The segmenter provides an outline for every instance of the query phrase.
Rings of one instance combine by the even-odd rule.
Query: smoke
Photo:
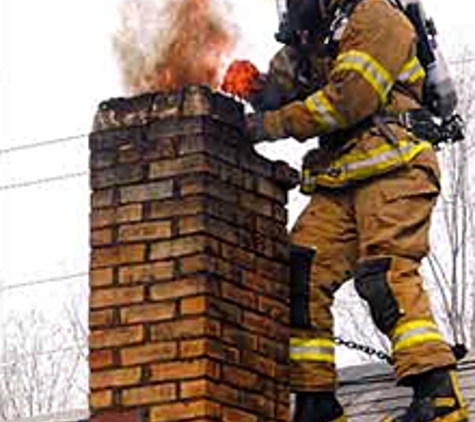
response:
[[[181,89],[186,84],[207,84],[213,88],[218,87],[224,66],[236,44],[238,36],[236,27],[230,23],[230,6],[223,0],[125,0],[121,9],[121,25],[114,37],[114,47],[122,74],[122,79],[128,92],[135,95],[146,92]]]

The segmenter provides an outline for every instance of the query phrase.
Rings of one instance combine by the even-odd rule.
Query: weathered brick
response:
[[[113,395],[111,390],[101,390],[99,391],[94,391],[90,393],[89,401],[90,405],[93,410],[97,410],[109,407],[112,405]]]
[[[172,299],[177,299],[206,293],[210,290],[209,281],[206,277],[200,276],[202,277],[194,277],[184,278],[167,282],[158,283],[150,287],[150,298],[156,301],[160,301]]]
[[[142,326],[130,326],[128,327],[121,327],[112,329],[98,330],[92,331],[89,340],[90,350],[107,348],[117,346],[124,346],[139,343],[144,339],[144,331]]]
[[[100,269],[95,269],[90,271],[90,284],[92,288],[112,285],[114,280],[114,276],[113,269],[109,268],[104,268]]]
[[[205,193],[205,189],[206,183],[204,176],[198,176],[194,175],[192,176],[182,177],[179,182],[179,191],[181,197],[186,197],[190,195],[196,195]]]
[[[150,165],[149,175],[150,179],[156,179],[169,178],[194,173],[210,172],[210,164],[208,158],[203,154],[194,154],[179,158],[168,160],[161,160]]]
[[[103,369],[112,366],[114,362],[113,358],[113,354],[111,350],[94,350],[90,352],[89,359],[90,367],[92,370]]]
[[[193,196],[191,197],[183,198],[171,200],[167,200],[155,202],[151,202],[148,207],[147,214],[147,218],[152,219],[158,219],[185,216],[189,215],[192,216],[203,212],[205,204],[203,197]]]
[[[93,269],[104,267],[121,265],[126,264],[130,264],[143,262],[145,258],[145,252],[146,250],[145,245],[137,244],[132,245],[120,245],[112,247],[100,248],[98,247],[94,248],[91,254],[91,265]]]
[[[90,301],[91,309],[95,309],[115,306],[126,305],[136,303],[143,302],[144,298],[144,288],[141,286],[136,286],[134,287],[106,288],[100,289],[95,289],[91,292]]]
[[[97,169],[93,171],[91,175],[91,187],[94,189],[101,189],[130,184],[142,181],[145,175],[145,169],[139,165],[127,165],[123,164],[109,168],[106,168],[101,170]]]
[[[200,337],[209,335],[220,336],[220,323],[211,319],[202,317],[195,317],[156,324],[149,326],[150,334],[150,339],[153,341],[165,341]]]
[[[94,209],[98,208],[111,207],[114,205],[114,189],[108,189],[106,190],[98,190],[94,191],[91,195],[91,207]]]
[[[89,324],[91,328],[110,326],[114,324],[114,313],[113,309],[106,309],[104,310],[94,310],[89,312]]]
[[[231,385],[242,388],[252,389],[257,390],[260,388],[259,379],[258,375],[254,372],[234,366],[223,364],[222,371],[223,380]]]
[[[223,298],[227,299],[240,306],[247,308],[253,309],[257,309],[258,303],[258,297],[255,292],[248,290],[244,287],[232,284],[233,283],[223,281],[221,285],[222,292]]]
[[[158,222],[151,222],[127,225],[124,225],[119,228],[119,242],[143,241],[170,238],[172,233],[171,228],[171,221],[162,221]]]
[[[258,422],[258,418],[257,416],[247,412],[238,409],[225,407],[223,410],[223,417],[222,422]]]
[[[174,422],[178,420],[192,419],[196,422],[196,418],[204,417],[215,418],[220,418],[220,407],[218,404],[205,400],[200,400],[198,401],[193,401],[170,403],[152,407],[150,414],[150,422]]]
[[[173,195],[173,180],[162,181],[153,183],[129,186],[120,189],[120,200],[121,204],[150,201],[171,198]]]
[[[139,323],[154,322],[172,319],[176,313],[176,305],[172,302],[168,302],[164,303],[144,304],[122,308],[120,311],[120,317],[121,323],[126,325],[130,324]]]
[[[200,252],[204,251],[206,244],[206,238],[203,236],[190,236],[167,241],[161,241],[153,244],[151,248],[150,258],[153,260],[167,259]]]
[[[174,401],[177,397],[177,389],[175,383],[166,383],[168,384],[150,385],[128,389],[123,390],[121,394],[121,402],[127,406],[133,406],[166,402]]]
[[[107,228],[109,229],[94,230],[92,231],[91,236],[91,245],[94,246],[102,246],[109,245],[113,243],[113,233],[112,229]]]
[[[92,390],[136,385],[140,383],[142,372],[140,368],[123,368],[104,371],[93,371],[90,377],[90,386]]]
[[[195,297],[183,298],[180,302],[180,314],[184,316],[188,315],[192,315],[203,314],[207,311],[208,307],[208,300],[206,296],[199,296]]]
[[[236,363],[240,360],[240,351],[236,348],[230,346],[217,339],[206,338],[185,340],[180,341],[180,359],[189,359],[203,357],[210,357],[216,360]]]
[[[141,221],[142,217],[143,204],[139,203],[132,204],[121,206],[117,208],[116,217],[116,223],[120,224],[123,223],[128,223]]]
[[[179,381],[201,377],[213,378],[217,379],[220,375],[220,366],[219,364],[208,359],[194,359],[196,360],[184,361],[165,362],[151,365],[151,372],[150,379],[153,381]]]
[[[153,362],[165,361],[173,359],[177,357],[178,350],[178,346],[176,342],[162,342],[160,343],[150,343],[143,345],[122,349],[120,352],[121,363],[125,366],[129,366]]]
[[[198,233],[203,232],[209,227],[206,223],[206,217],[203,215],[193,216],[187,216],[183,217],[178,220],[178,234],[181,236],[185,235]]]
[[[173,277],[174,271],[174,261],[160,261],[150,264],[138,265],[120,268],[119,273],[119,283],[123,284],[148,283],[170,279]]]
[[[93,209],[90,216],[90,224],[93,229],[101,228],[115,224],[116,220],[116,211],[112,208],[103,208],[99,209]]]
[[[215,382],[209,379],[197,379],[199,380],[182,381],[180,384],[180,399],[189,399],[202,397],[206,397],[223,403],[236,404],[239,402],[239,390],[229,386],[220,382]]]

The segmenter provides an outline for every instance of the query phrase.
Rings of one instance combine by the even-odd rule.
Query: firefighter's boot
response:
[[[411,380],[410,384],[414,389],[414,395],[412,403],[406,413],[397,417],[387,417],[382,422],[468,422],[468,411],[463,400],[455,371],[443,370],[435,370],[423,375],[417,376]]]
[[[294,415],[292,422],[345,422],[346,420],[343,409],[333,393],[296,393],[296,405]]]

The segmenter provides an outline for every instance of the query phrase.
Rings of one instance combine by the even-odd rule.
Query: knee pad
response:
[[[369,305],[372,318],[379,330],[388,335],[395,326],[401,316],[398,303],[388,283],[388,274],[391,263],[391,258],[380,258],[361,263],[357,267],[355,273],[355,288],[360,297],[367,301]]]
[[[294,328],[307,328],[311,325],[309,311],[310,283],[310,277],[311,267],[315,254],[315,250],[305,247],[297,245],[291,245],[290,250],[290,325]]]

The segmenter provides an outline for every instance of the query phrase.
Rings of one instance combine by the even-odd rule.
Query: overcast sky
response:
[[[117,66],[111,50],[111,36],[118,24],[118,0],[41,0],[0,0],[0,151],[16,146],[59,137],[85,134],[90,130],[92,119],[99,102],[108,98],[124,95]],[[66,174],[86,173],[88,162],[87,141],[83,139],[21,152],[0,153],[0,285],[7,286],[59,276],[86,272],[88,264],[88,182],[85,176],[23,188],[5,189],[7,185]],[[252,59],[264,69],[267,61],[278,46],[272,41],[276,26],[275,6],[273,0],[235,0],[235,19],[241,28],[242,38],[237,55]],[[474,3],[468,0],[426,0],[427,9],[435,16],[448,57],[458,57],[462,46],[471,46],[475,52]],[[0,318],[15,309],[27,309],[55,298],[61,303],[65,290],[79,289],[87,280],[79,278],[66,282],[43,285],[26,289],[5,290],[0,297]],[[269,157],[285,158],[291,146],[293,154],[293,164],[298,163],[302,149],[295,149],[293,144],[287,142],[264,148]],[[291,204],[291,219],[295,216],[303,201],[294,195]]]

